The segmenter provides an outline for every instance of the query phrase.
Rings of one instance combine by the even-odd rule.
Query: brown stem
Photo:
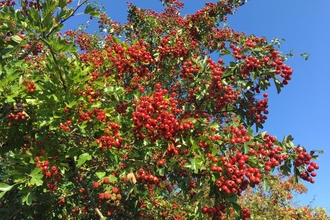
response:
[[[80,177],[77,170],[75,168],[74,170],[75,175],[78,179],[78,181],[80,184],[84,189],[86,194],[94,209],[97,214],[100,218],[100,219],[104,218],[103,214],[101,212],[98,208],[88,189],[87,185]]]
[[[22,60],[30,54],[35,48],[38,42],[34,42],[33,44],[28,51],[21,55],[18,59],[18,60]]]

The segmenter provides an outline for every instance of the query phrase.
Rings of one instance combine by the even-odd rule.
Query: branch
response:
[[[95,202],[90,193],[86,184],[83,180],[78,173],[78,172],[75,166],[74,161],[69,161],[69,164],[71,168],[72,168],[77,179],[80,184],[84,189],[86,194],[94,209],[97,214],[100,218],[100,219],[104,218],[103,214],[101,212],[98,208]]]
[[[71,17],[74,16],[74,15],[80,7],[86,3],[87,1],[88,0],[84,0],[81,4],[78,4],[76,9],[66,18],[61,21],[60,24],[62,24]]]
[[[21,55],[18,59],[18,60],[22,60],[30,54],[35,48],[38,42],[34,42],[33,44],[28,51]]]
[[[67,90],[67,88],[65,84],[65,81],[63,77],[63,73],[61,69],[60,68],[54,53],[51,46],[50,46],[46,40],[43,40],[43,42],[47,45],[49,49],[53,59],[56,67],[59,73],[60,79],[60,80],[62,83],[62,85],[65,91]]]
[[[75,10],[66,18],[62,20],[61,20],[60,24],[62,24],[66,21],[73,16],[74,16],[74,15],[81,6],[85,4],[88,0],[84,0],[83,2],[79,4],[79,2]],[[55,26],[46,36],[47,39],[52,33],[53,33],[56,28]]]

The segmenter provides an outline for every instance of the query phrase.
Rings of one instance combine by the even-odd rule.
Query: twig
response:
[[[80,184],[84,189],[86,194],[94,209],[97,214],[100,218],[100,219],[104,218],[103,214],[101,212],[98,208],[94,200],[91,195],[85,182],[81,179],[75,166],[74,161],[71,161],[71,165],[69,162],[69,164],[73,170],[76,177],[77,179],[78,177],[78,181]]]
[[[74,16],[74,15],[81,6],[85,4],[88,0],[84,0],[81,4],[78,4],[75,10],[66,18],[62,20],[61,20],[60,24],[62,24],[66,21],[73,16]],[[52,33],[53,33],[56,28],[55,26],[46,36],[47,39]]]
[[[59,73],[60,79],[60,80],[62,83],[62,85],[65,91],[67,90],[67,89],[64,78],[63,77],[63,73],[61,69],[60,68],[54,53],[51,46],[50,46],[46,40],[43,40],[43,42],[47,45],[49,49],[53,59],[55,63],[55,65]]]
[[[18,60],[22,60],[30,54],[35,48],[38,42],[34,42],[33,44],[28,51],[23,54],[23,55],[18,58]]]

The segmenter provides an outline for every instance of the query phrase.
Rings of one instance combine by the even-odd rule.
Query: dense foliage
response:
[[[284,175],[293,174],[296,182],[299,178],[313,183],[318,165],[312,161],[317,155],[293,144],[291,135],[280,141],[274,136],[265,132],[259,132],[267,118],[268,96],[265,92],[273,83],[278,92],[291,81],[292,69],[283,62],[288,58],[277,49],[277,41],[269,42],[264,37],[248,36],[222,26],[228,14],[233,14],[238,7],[244,4],[244,0],[219,1],[215,3],[206,3],[205,7],[190,15],[180,16],[183,3],[176,0],[163,0],[164,12],[140,9],[132,4],[128,6],[128,21],[124,25],[113,21],[99,7],[87,1],[57,0],[0,0],[0,142],[0,219],[94,219],[98,218],[123,219],[193,219],[201,218],[232,219],[231,215],[247,220],[253,212],[247,207],[241,207],[237,202],[244,192],[262,183],[266,186],[272,179],[271,173],[277,168]],[[100,33],[92,35],[83,29],[65,30],[64,25],[71,17],[81,12],[98,19]]]
[[[300,205],[296,200],[299,194],[307,193],[307,187],[302,183],[294,183],[293,177],[286,178],[280,175],[269,176],[269,184],[267,189],[260,184],[254,188],[248,188],[244,193],[244,195],[239,198],[239,204],[248,208],[251,214],[251,219],[278,219],[289,220],[293,219],[308,220],[323,220],[330,219],[325,210],[319,207],[312,207],[313,200],[309,205]]]

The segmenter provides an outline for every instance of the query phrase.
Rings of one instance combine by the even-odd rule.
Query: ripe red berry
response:
[[[104,198],[107,199],[107,200],[111,198],[111,194],[109,192],[105,192],[104,194]]]
[[[99,195],[99,199],[104,199],[105,198],[105,194],[104,193],[100,193]]]
[[[103,179],[103,183],[108,184],[110,181],[108,177],[106,177]]]
[[[312,165],[308,166],[307,171],[310,172],[314,171],[314,166],[310,166]]]
[[[204,208],[203,206],[201,210],[203,214],[206,214],[208,212],[208,208],[204,206]]]
[[[116,193],[116,195],[119,191],[120,190],[116,187],[112,188],[112,193]]]
[[[95,189],[99,187],[99,183],[98,182],[94,182],[93,184],[93,188],[95,188]]]

